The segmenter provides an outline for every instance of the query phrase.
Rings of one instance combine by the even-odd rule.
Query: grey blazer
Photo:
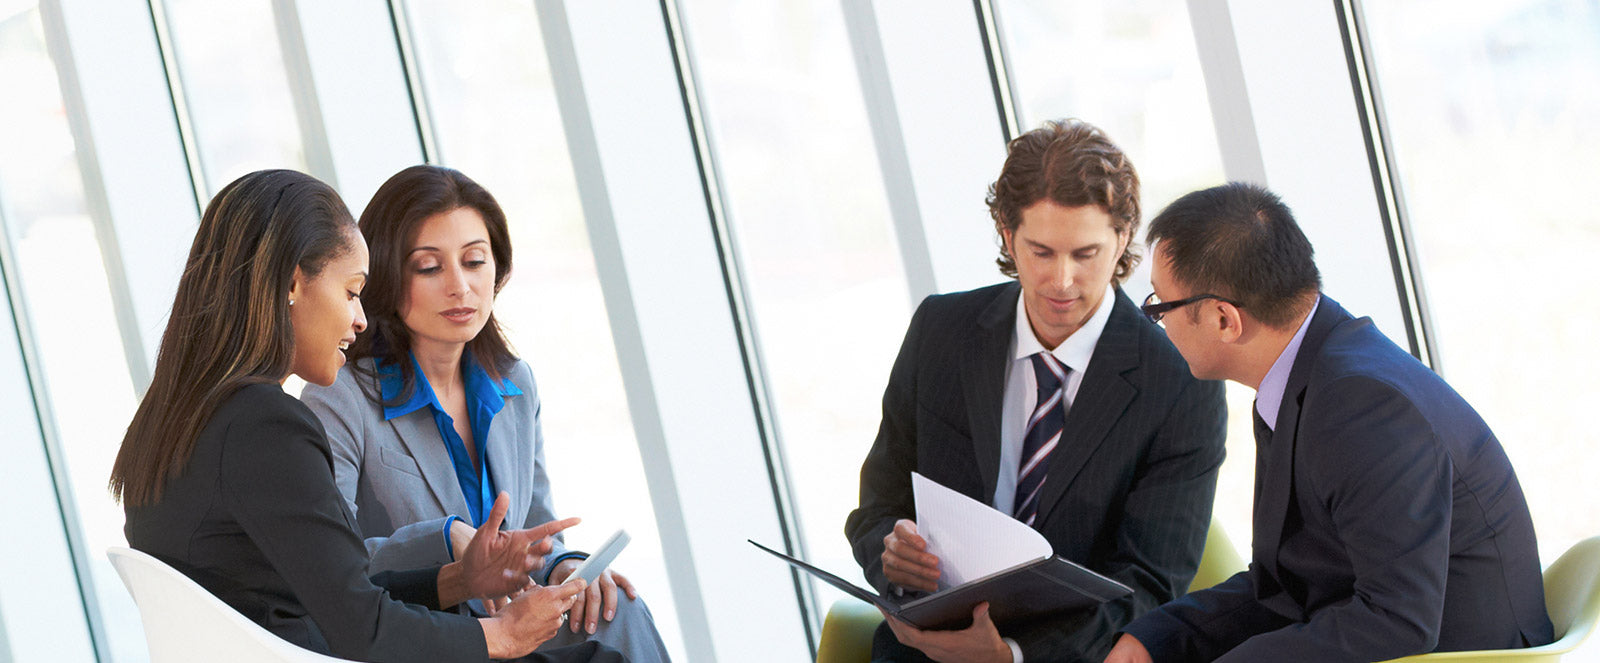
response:
[[[300,398],[323,423],[330,443],[337,485],[355,517],[371,557],[371,573],[441,565],[452,560],[443,532],[445,518],[454,515],[470,522],[468,509],[431,412],[427,407],[389,421],[384,419],[382,406],[367,395],[379,393],[376,382],[346,365],[330,387],[307,385]],[[503,526],[511,530],[531,527],[556,519],[543,450],[543,438],[539,421],[540,401],[531,369],[519,359],[507,375],[523,395],[506,397],[506,406],[496,415],[485,444],[491,477],[497,490],[509,492],[512,506]],[[371,358],[356,362],[363,371],[372,369]],[[559,538],[552,557],[566,551]]]

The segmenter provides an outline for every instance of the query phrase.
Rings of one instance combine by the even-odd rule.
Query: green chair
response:
[[[1527,649],[1444,652],[1411,656],[1393,660],[1388,663],[1440,661],[1471,661],[1477,663],[1521,663],[1554,662],[1577,648],[1595,628],[1600,616],[1600,535],[1577,543],[1545,570],[1543,578],[1548,614],[1554,626],[1556,641],[1547,645]]]
[[[817,663],[869,663],[871,644],[874,631],[884,619],[875,606],[847,596],[834,603],[826,616],[818,650]],[[1226,579],[1246,566],[1217,522],[1213,521],[1210,527],[1200,566],[1188,590],[1210,587]]]

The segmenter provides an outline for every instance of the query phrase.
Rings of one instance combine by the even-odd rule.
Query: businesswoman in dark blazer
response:
[[[496,296],[511,275],[512,253],[506,216],[491,194],[464,174],[449,168],[421,165],[402,170],[376,190],[359,223],[371,251],[371,275],[363,298],[372,326],[350,346],[350,360],[330,387],[308,386],[300,397],[322,421],[332,447],[335,478],[372,555],[375,571],[444,562],[473,537],[498,492],[510,493],[509,528],[534,527],[555,519],[540,423],[540,399],[531,370],[512,351],[493,315]],[[624,576],[608,570],[574,604],[567,627],[544,647],[598,640],[639,663],[667,660],[667,653],[649,612]],[[558,544],[540,562],[535,577],[545,584],[560,584],[584,557]],[[494,607],[476,604],[479,613]]]
[[[328,443],[316,417],[280,387],[291,373],[315,384],[331,384],[344,361],[343,350],[366,325],[359,297],[366,278],[367,250],[345,205],[330,187],[300,172],[276,170],[251,173],[226,186],[206,208],[182,276],[150,386],[126,432],[109,485],[125,507],[128,543],[179,569],[240,612],[280,636],[303,647],[349,659],[380,661],[477,661],[526,655],[556,632],[581,583],[529,591],[492,618],[479,619],[433,610],[474,596],[517,591],[519,572],[535,564],[536,542],[568,522],[538,532],[498,533],[505,500],[493,511],[489,525],[457,564],[368,575],[369,560],[334,482]],[[619,655],[592,647],[551,653],[550,660],[621,660]]]

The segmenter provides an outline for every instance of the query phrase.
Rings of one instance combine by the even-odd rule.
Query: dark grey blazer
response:
[[[1116,290],[1109,319],[1066,419],[1063,437],[1052,457],[1035,524],[1059,554],[1133,587],[1134,596],[1087,610],[998,625],[1001,635],[1015,639],[1029,661],[1101,661],[1112,644],[1112,634],[1138,615],[1181,594],[1196,571],[1208,529],[1217,473],[1224,455],[1226,412],[1221,383],[1196,380],[1163,332],[1145,318],[1120,289]],[[862,467],[860,507],[849,515],[845,531],[868,580],[881,592],[890,589],[881,567],[882,540],[898,518],[916,519],[909,474],[913,470],[986,504],[992,501],[999,469],[1001,416],[1005,373],[1021,287],[1009,282],[972,291],[926,298],[914,315],[884,394],[882,427]],[[918,660],[921,655],[900,645],[885,625],[875,636],[875,659]]]
[[[1127,628],[1160,661],[1259,661],[1350,662],[1383,660],[1432,651],[1514,648],[1550,643],[1554,635],[1545,608],[1537,547],[1529,511],[1513,468],[1487,424],[1441,378],[1381,334],[1368,318],[1356,319],[1324,295],[1291,368],[1275,428],[1259,427],[1251,569],[1146,615]]]
[[[401,603],[396,597],[437,608],[437,566],[414,572],[393,572],[368,579],[368,560],[352,518],[334,484],[330,451],[320,423],[302,404],[272,383],[243,387],[222,404],[197,439],[191,457],[181,474],[167,483],[162,500],[152,505],[126,508],[125,532],[131,547],[151,554],[180,570],[247,617],[290,642],[312,650],[354,660],[417,661],[485,661],[488,655],[482,630],[472,618]]]

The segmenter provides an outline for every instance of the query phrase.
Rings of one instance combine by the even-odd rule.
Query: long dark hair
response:
[[[353,248],[355,224],[347,207],[332,188],[309,175],[289,170],[266,170],[249,173],[224,187],[206,207],[179,283],[169,320],[161,341],[152,381],[125,434],[108,483],[113,496],[131,507],[159,502],[166,480],[179,474],[191,455],[197,437],[221,403],[244,385],[280,382],[292,369],[294,338],[287,300],[297,266],[305,279],[317,276],[330,260]]]
[[[398,313],[405,296],[409,277],[405,268],[407,257],[424,221],[433,216],[461,208],[472,208],[484,219],[495,267],[494,294],[498,294],[509,278],[512,265],[512,253],[506,216],[490,192],[457,170],[433,165],[415,165],[396,173],[378,189],[360,217],[359,226],[368,243],[371,270],[361,297],[369,325],[347,352],[354,368],[358,359],[373,357],[375,362],[399,366],[404,386],[391,400],[399,402],[409,398],[416,386],[416,377],[408,356],[412,346],[412,334]],[[517,359],[492,311],[484,327],[467,345],[466,350],[489,375],[500,380]],[[370,399],[382,400],[378,390],[364,388]],[[373,372],[356,368],[374,381]]]

